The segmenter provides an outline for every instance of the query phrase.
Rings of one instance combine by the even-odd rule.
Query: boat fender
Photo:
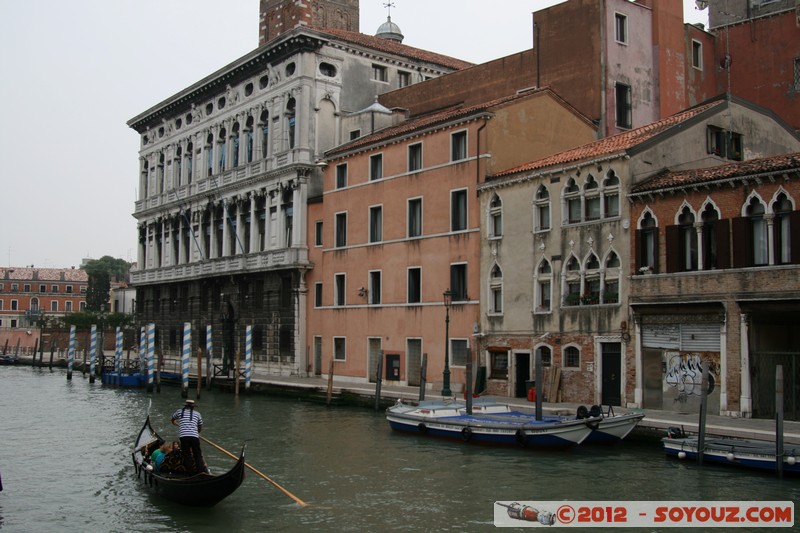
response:
[[[711,376],[709,373],[708,386],[706,394],[709,395],[714,391],[715,387],[715,381],[712,374]]]
[[[468,427],[464,427],[461,432],[462,440],[466,442],[468,442],[471,438],[472,432],[470,428]]]
[[[419,423],[417,427],[418,427],[419,432],[422,434],[426,434],[428,429],[426,425],[423,423]]]
[[[525,447],[527,444],[527,436],[522,428],[520,428],[516,430],[515,435],[517,441],[520,446]]]
[[[589,410],[589,416],[592,417],[598,417],[602,416],[602,408],[598,405],[592,405],[592,406]]]
[[[589,412],[586,406],[580,405],[577,409],[576,413],[576,417],[577,419],[581,419],[588,418],[589,416]]]

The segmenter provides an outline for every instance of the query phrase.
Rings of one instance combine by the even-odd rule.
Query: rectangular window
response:
[[[52,300],[51,303],[51,309],[49,309],[53,312],[57,312],[58,310],[58,301],[56,300]]]
[[[417,143],[408,146],[408,171],[413,172],[422,169],[422,143]]]
[[[46,293],[46,285],[42,284],[43,285],[39,285],[39,292],[42,293]]]
[[[408,238],[417,237],[422,235],[422,198],[415,198],[408,200]]]
[[[372,66],[373,80],[383,82],[388,82],[388,77],[387,68],[381,65],[373,64]]]
[[[581,201],[579,197],[575,197],[567,199],[568,215],[568,223],[577,223],[581,222]]]
[[[467,131],[461,131],[451,134],[451,161],[459,161],[467,158]]]
[[[51,292],[56,293],[60,292],[57,290],[59,289],[58,285],[52,285],[51,288]],[[27,291],[29,291],[29,285]]]
[[[346,360],[346,339],[343,337],[336,337],[333,339],[334,343],[334,360],[338,361],[342,361]]]
[[[450,266],[450,278],[451,282],[450,289],[452,293],[452,302],[465,301],[468,299],[467,290],[467,264],[455,264]]]
[[[508,375],[508,351],[503,351],[501,352],[490,352],[491,368],[490,378],[495,379],[507,379]]]
[[[369,299],[369,303],[373,305],[379,305],[381,302],[381,271],[370,271],[369,274],[369,291],[368,295]]]
[[[336,306],[342,306],[346,305],[345,290],[346,292],[346,275],[342,273],[338,274],[335,274],[335,292],[334,297]]]
[[[347,213],[337,213],[335,220],[335,247],[343,247],[347,245]]]
[[[370,180],[378,180],[383,178],[383,165],[382,154],[377,154],[370,157]]]
[[[369,209],[369,242],[374,243],[382,241],[382,206],[371,206]]]
[[[543,312],[551,310],[551,282],[548,280],[544,281],[539,281],[539,291],[538,298],[537,311]]]
[[[580,354],[579,349],[573,346],[568,346],[564,351],[564,367],[573,368],[580,368]]]
[[[794,58],[794,67],[793,69],[794,73],[794,87],[796,91],[800,91],[800,58]]]
[[[343,163],[336,166],[336,181],[335,188],[339,189],[343,188],[347,186],[348,168],[347,164]]]
[[[627,44],[628,39],[627,16],[623,14],[619,13],[615,13],[615,38],[616,42],[620,43]]]
[[[600,219],[600,200],[599,196],[594,196],[592,197],[588,197],[585,199],[586,213],[586,220],[596,220]]]
[[[707,153],[731,160],[742,161],[742,151],[743,139],[741,134],[724,130],[710,125],[707,130]]]
[[[466,364],[468,353],[468,341],[465,339],[451,339],[450,362],[452,366],[464,367]]]
[[[632,127],[632,109],[631,86],[618,82],[615,84],[616,104],[616,127],[628,129]]]
[[[490,289],[490,313],[495,314],[502,314],[502,286],[491,286]]]
[[[16,300],[11,300],[11,310],[14,311],[18,310],[18,301]]]
[[[71,294],[73,292],[73,288],[72,285],[67,285],[66,288],[66,293]]]
[[[398,71],[398,86],[401,88],[411,85],[411,73],[404,71]]]
[[[451,231],[463,231],[467,229],[467,191],[464,189],[451,192]]]
[[[323,246],[323,221],[315,221],[315,246]]]
[[[421,268],[417,267],[409,267],[407,273],[407,303],[421,303]]]
[[[701,70],[703,69],[703,64],[702,43],[696,40],[692,40],[692,67]]]
[[[321,307],[323,303],[323,284],[320,282],[315,283],[314,304],[315,307]]]
[[[354,140],[358,139],[361,135],[360,133],[360,129],[356,129],[358,130],[354,130],[350,131],[349,136],[349,140]]]
[[[619,194],[609,194],[604,196],[604,200],[605,206],[604,205],[605,213],[605,217],[614,217],[619,216]]]
[[[31,289],[31,285],[29,284],[24,284],[23,288],[23,292],[30,293],[28,292],[32,292]],[[56,287],[55,285],[54,287]]]

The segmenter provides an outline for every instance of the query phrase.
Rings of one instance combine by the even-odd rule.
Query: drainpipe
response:
[[[607,90],[606,53],[608,48],[606,41],[606,5],[605,1],[600,1],[600,25],[599,29],[600,37],[600,75],[601,79],[600,88],[600,133],[602,138],[607,136],[606,126],[607,122],[607,105],[606,96]]]

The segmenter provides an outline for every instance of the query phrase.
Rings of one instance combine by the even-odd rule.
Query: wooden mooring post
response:
[[[381,391],[382,380],[383,364],[385,358],[383,350],[381,350],[376,371],[376,382],[375,399],[374,408],[376,412],[379,410]]]
[[[333,388],[334,366],[334,360],[332,356],[330,363],[329,368],[327,388],[327,394],[326,405],[329,407],[332,401]]]
[[[420,370],[420,377],[419,400],[420,402],[425,400],[426,380],[427,366],[427,353],[423,353],[422,356]]]
[[[776,471],[779,478],[783,478],[784,439],[784,390],[783,365],[776,365],[776,388]]]
[[[709,376],[709,361],[703,361],[702,377],[701,384],[701,402],[699,418],[698,433],[698,441],[697,462],[699,466],[702,466],[705,444],[706,419],[707,413],[707,403]]]

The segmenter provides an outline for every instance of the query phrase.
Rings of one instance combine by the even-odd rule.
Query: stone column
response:
[[[236,203],[237,208],[236,213],[236,232],[235,255],[244,254],[244,222],[245,218],[243,213],[246,200],[244,199],[239,199]]]
[[[218,223],[216,218],[217,208],[217,204],[212,204],[210,208],[210,258],[217,258],[218,241],[217,232],[217,227]]]
[[[266,251],[272,249],[270,241],[270,237],[272,228],[271,219],[271,210],[273,198],[273,194],[270,192],[265,192],[265,219],[264,240],[262,248],[262,251]]]
[[[223,199],[222,223],[223,233],[222,252],[221,256],[225,257],[229,255],[230,245],[230,236],[231,232],[230,221],[230,216],[228,204],[228,199]]]
[[[720,415],[728,411],[728,370],[727,327],[727,315],[723,315],[723,319],[720,328],[720,408]]]
[[[258,236],[257,201],[255,192],[252,192],[250,196],[250,230],[249,249],[252,254],[261,250],[258,249]]]
[[[308,176],[298,177],[293,195],[293,247],[301,247],[305,248],[307,245],[307,237],[306,230],[307,226],[306,207],[308,192]]]
[[[767,225],[768,243],[768,264],[771,266],[775,264],[775,256],[776,244],[774,238],[774,225],[775,219],[774,214],[768,214],[764,216]]]
[[[698,258],[697,267],[699,271],[704,271],[704,249],[703,226],[702,222],[696,222],[694,226],[697,236],[697,248]]]
[[[740,396],[740,409],[742,417],[748,418],[752,416],[752,397],[749,358],[749,316],[745,313],[741,313],[740,318],[740,356],[741,360],[740,365],[740,385],[741,389]]]
[[[635,341],[634,346],[635,372],[634,407],[639,408],[643,408],[643,369],[642,340],[641,323],[639,317],[634,316],[632,321],[633,323],[634,337]]]

